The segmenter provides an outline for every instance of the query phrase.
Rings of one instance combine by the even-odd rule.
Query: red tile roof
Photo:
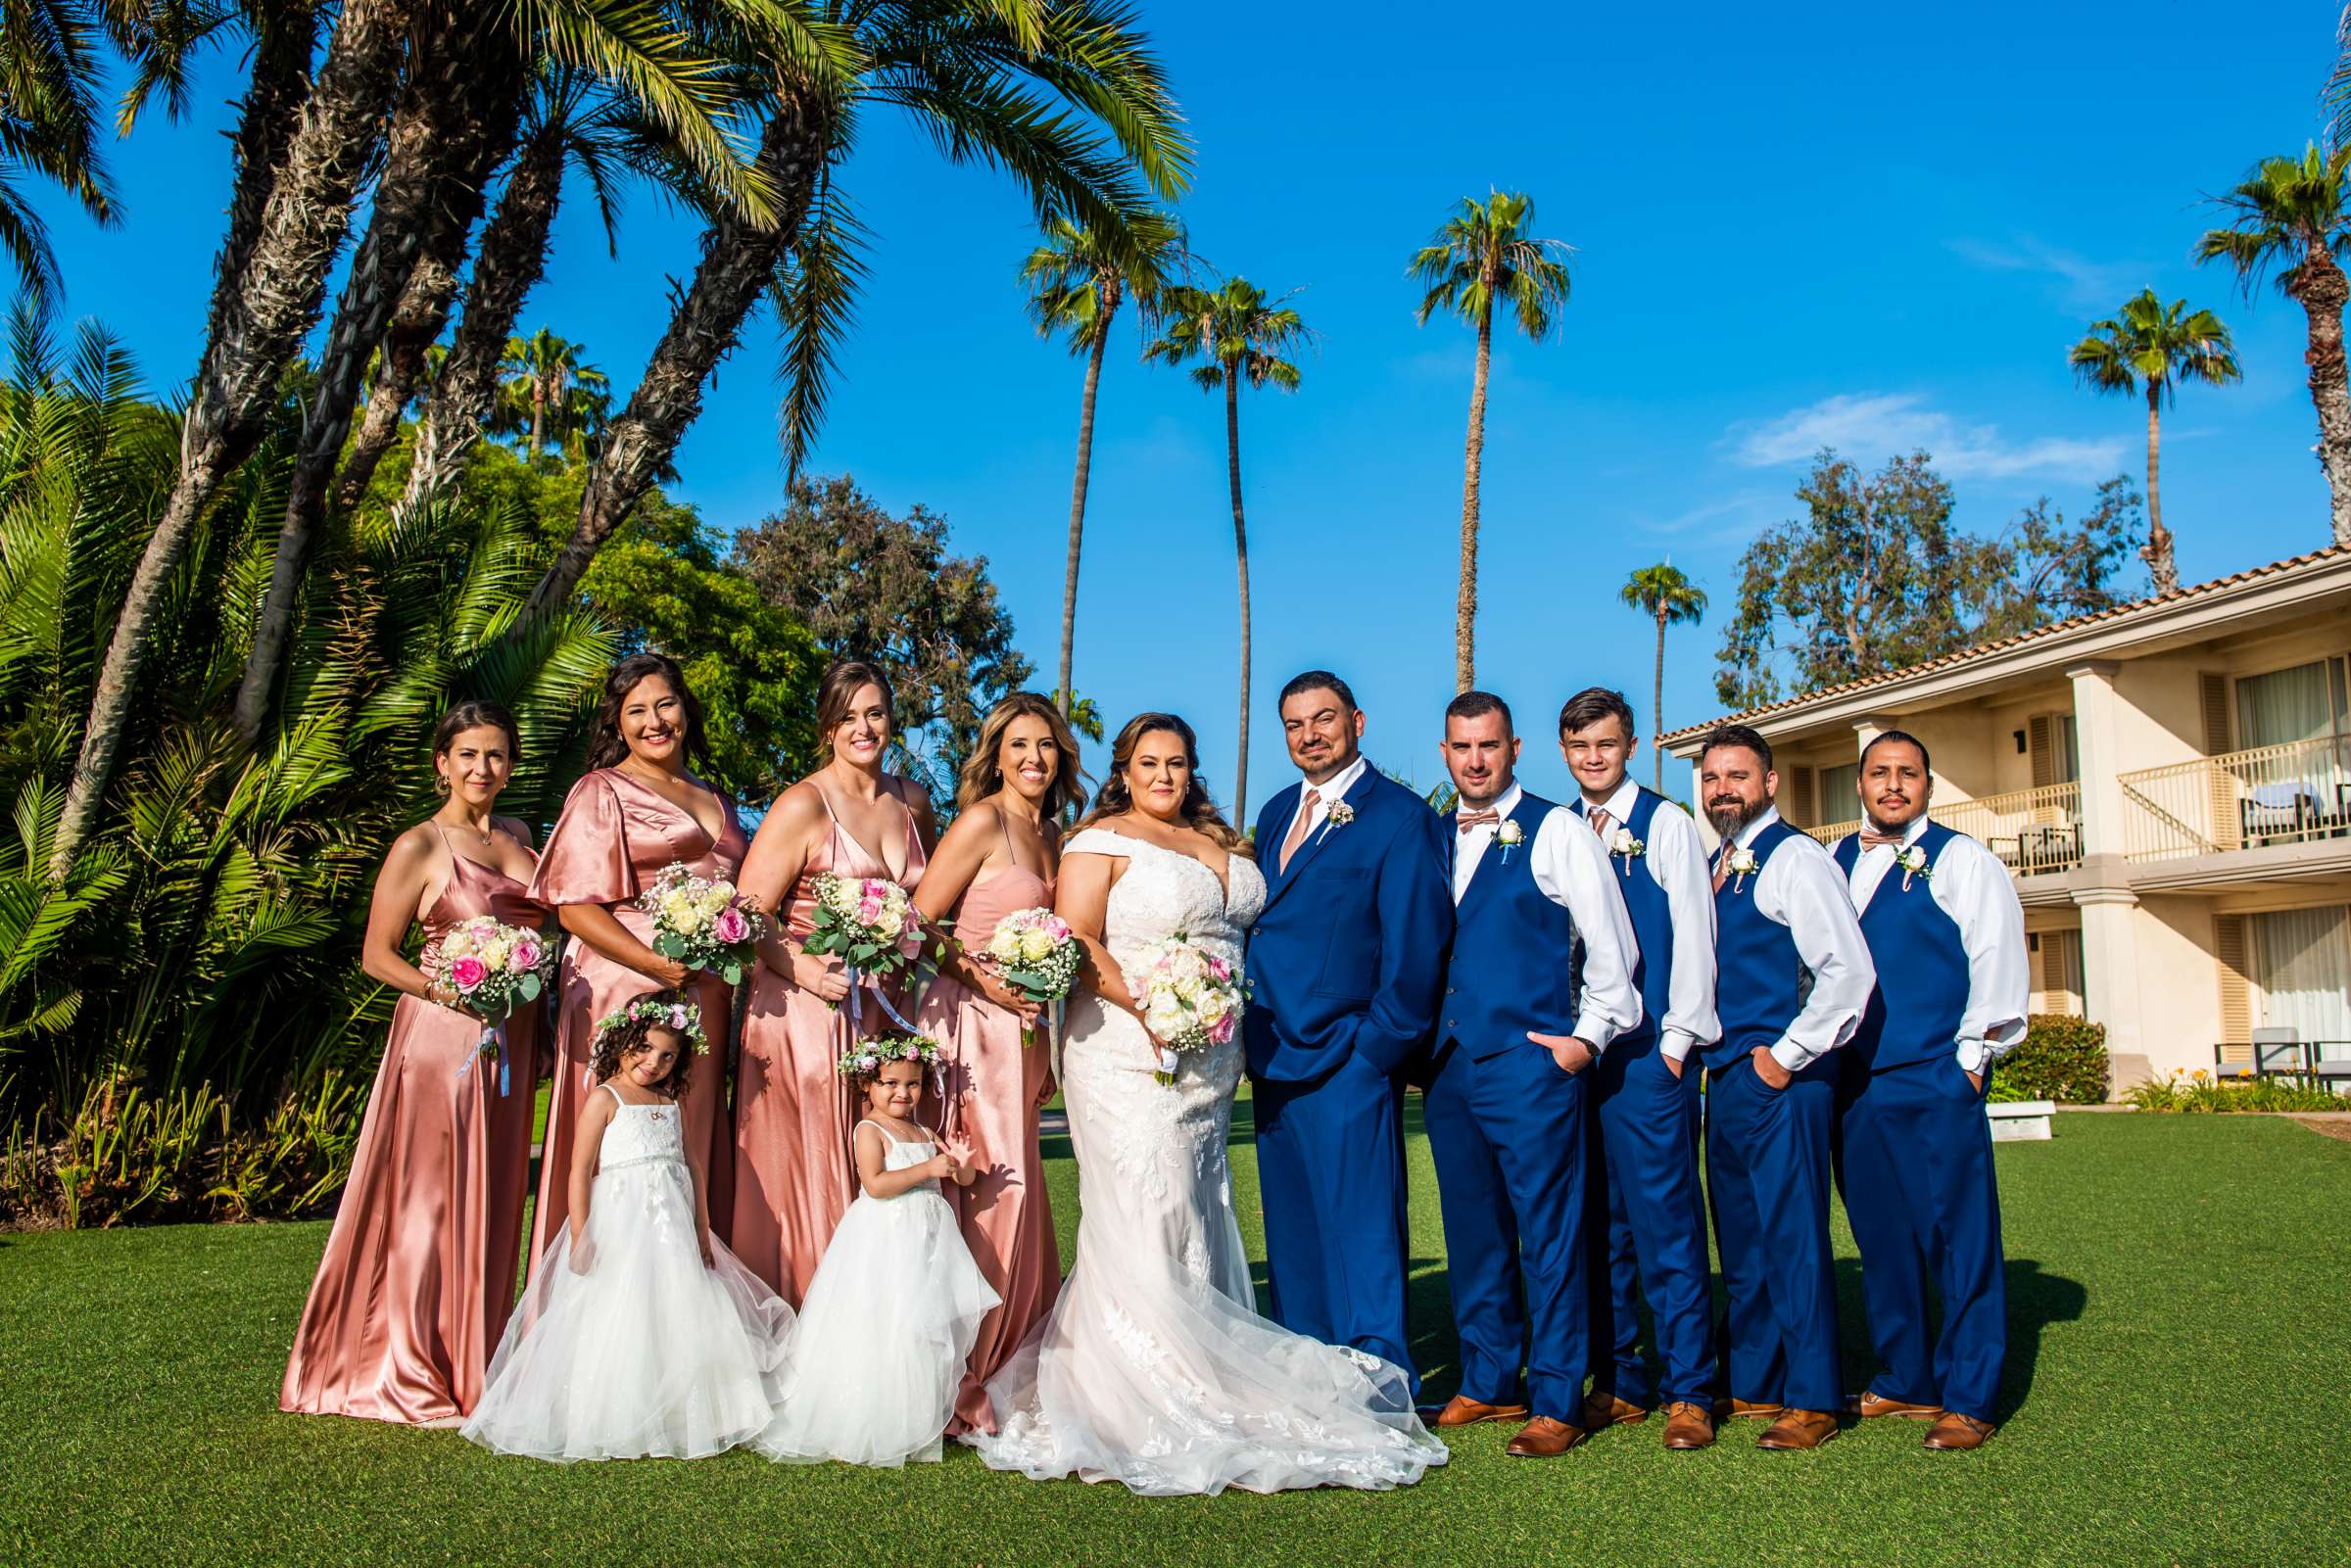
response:
[[[1722,723],[1751,723],[1829,698],[1973,662],[2004,650],[2095,624],[2135,617],[2242,585],[2270,579],[2312,564],[2351,556],[2351,547],[2331,545],[2326,548],[2239,572],[2164,594],[2150,596],[2054,622],[2022,633],[1959,650],[1905,667],[1870,675],[1684,728],[1659,736],[1657,744],[1666,745],[1699,736]]]

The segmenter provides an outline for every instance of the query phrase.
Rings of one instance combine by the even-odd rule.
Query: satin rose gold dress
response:
[[[488,1359],[503,1334],[513,1299],[537,1080],[541,1008],[528,1006],[507,1020],[502,1088],[501,1061],[480,1054],[481,1022],[457,1011],[404,995],[395,1008],[386,1051],[368,1102],[353,1164],[282,1381],[279,1407],[289,1412],[329,1413],[412,1424],[469,1413],[481,1396]],[[424,919],[429,947],[460,922],[486,916],[516,927],[537,928],[547,916],[518,880],[452,850],[453,873]]]
[[[652,917],[636,906],[636,899],[674,862],[694,875],[734,880],[749,845],[731,801],[720,795],[726,825],[714,841],[692,814],[615,767],[590,772],[572,788],[540,861],[530,894],[551,908],[586,904],[604,905],[629,931],[649,945],[654,933]],[[639,996],[661,989],[653,978],[605,957],[576,936],[567,942],[559,978],[553,1083],[544,1140],[530,1252],[532,1269],[568,1216],[568,1188],[575,1131],[590,1080],[597,1022]],[[703,1156],[710,1226],[715,1234],[725,1235],[732,1177],[725,1087],[734,991],[717,975],[699,972],[690,983],[709,1051],[693,1062],[683,1104],[686,1148]]]
[[[869,981],[854,1012],[846,1001],[835,1008],[761,965],[751,978],[739,1070],[734,1155],[737,1201],[728,1239],[733,1252],[797,1310],[830,1238],[857,1193],[849,1133],[862,1109],[834,1067],[856,1031],[870,1035],[891,1027]],[[831,822],[826,835],[792,889],[785,925],[795,944],[811,930],[819,879],[823,875],[888,879],[888,865],[849,834],[819,785]],[[895,879],[911,892],[928,860],[909,811],[905,829],[904,873]],[[903,803],[903,787],[892,779],[885,786]]]
[[[983,1320],[959,1394],[949,1435],[997,1429],[984,1384],[998,1371],[1052,1304],[1061,1282],[1060,1260],[1039,1145],[1037,1100],[1050,1072],[1046,1020],[1040,1015],[1034,1045],[1024,1047],[1019,1016],[946,974],[932,986],[917,1022],[943,1044],[945,1098],[941,1131],[970,1138],[981,1176],[972,1186],[945,1189],[967,1245],[1002,1303]],[[1016,864],[973,882],[955,908],[955,938],[968,952],[984,953],[999,921],[1022,909],[1052,906],[1052,885]]]

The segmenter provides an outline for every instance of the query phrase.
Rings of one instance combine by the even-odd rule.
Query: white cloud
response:
[[[2101,262],[2041,242],[2027,234],[2004,243],[1963,238],[1949,242],[1949,249],[1968,262],[1990,270],[2031,273],[2057,279],[2068,302],[2088,309],[2110,310],[2150,281],[2147,264],[2133,261]]]
[[[1770,419],[1734,424],[1725,435],[1734,461],[1745,467],[1776,467],[1804,463],[1822,447],[1832,447],[1847,457],[1872,464],[1922,449],[1931,454],[1938,469],[1951,479],[2003,478],[2037,475],[2090,483],[2108,476],[2122,465],[2125,442],[2121,437],[2087,440],[2047,437],[2012,441],[1991,423],[1966,423],[1927,405],[1917,395],[1837,395]]]

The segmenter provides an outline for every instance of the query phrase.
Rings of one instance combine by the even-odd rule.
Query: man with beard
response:
[[[1841,1187],[1863,1264],[1864,1292],[1873,1343],[1884,1369],[1857,1402],[1862,1418],[1892,1415],[1934,1422],[1924,1442],[1932,1449],[1974,1449],[1990,1438],[2005,1345],[2005,1302],[1997,1193],[1989,1126],[1981,1108],[1994,1059],[2025,1037],[2029,983],[2022,907],[2007,870],[1979,842],[1928,819],[1932,770],[1924,742],[1899,731],[1886,731],[1867,743],[1859,763],[1859,792],[1869,824],[1835,849],[1878,973],[1896,979],[1902,1006],[1891,1013],[1883,989],[1874,990],[1844,1065]],[[1926,1283],[1931,1273],[1943,1306],[1940,1338],[1930,1342]]]
[[[1774,1418],[1757,1445],[1768,1449],[1811,1449],[1835,1437],[1844,1402],[1828,1212],[1839,1049],[1853,1036],[1872,992],[1876,974],[1838,867],[1823,847],[1782,822],[1773,804],[1778,783],[1768,742],[1751,728],[1726,724],[1708,735],[1699,756],[1699,798],[1722,841],[1714,866],[1719,1039],[1700,1052],[1708,1073],[1704,1155],[1728,1303],[1724,1339],[1730,1415]]]

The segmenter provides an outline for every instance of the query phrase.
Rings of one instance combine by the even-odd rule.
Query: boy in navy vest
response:
[[[1810,1449],[1835,1437],[1844,1402],[1828,1211],[1839,1049],[1852,1037],[1872,993],[1876,974],[1840,873],[1825,848],[1781,821],[1773,804],[1778,783],[1768,742],[1751,728],[1727,724],[1708,734],[1699,756],[1699,794],[1721,842],[1714,869],[1719,1040],[1699,1054],[1707,1069],[1705,1158],[1728,1307],[1724,1338],[1729,1414],[1775,1417],[1757,1445],[1768,1449]]]
[[[1974,1449],[1990,1437],[2005,1350],[2004,1265],[1991,1138],[1981,1106],[1993,1060],[2025,1036],[2029,982],[2021,904],[2006,869],[1978,841],[1928,820],[1932,769],[1925,744],[1900,731],[1886,731],[1863,748],[1858,788],[1870,826],[1835,848],[1880,977],[1846,1064],[1842,1116],[1842,1181],[1848,1217],[1860,1252],[1872,1341],[1885,1370],[1859,1399],[1858,1414],[1932,1420],[1925,1442],[1933,1449]],[[1940,1339],[1930,1343],[1926,1284],[1931,1274],[1943,1304]],[[1901,1006],[1888,1010],[1885,984],[1894,985]]]
[[[1585,1220],[1587,1095],[1595,1066],[1642,1014],[1632,975],[1633,932],[1597,839],[1570,814],[1520,789],[1512,780],[1518,746],[1507,705],[1489,693],[1469,690],[1447,707],[1443,754],[1461,799],[1449,826],[1456,922],[1424,1115],[1439,1185],[1463,1371],[1461,1391],[1434,1418],[1439,1428],[1530,1416],[1506,1449],[1513,1456],[1554,1456],[1582,1443],[1581,1397],[1588,1341]]]
[[[1638,948],[1633,977],[1642,999],[1643,1021],[1613,1042],[1591,1070],[1587,1238],[1591,1249],[1591,1390],[1582,1420],[1588,1430],[1642,1421],[1659,1394],[1667,1415],[1664,1445],[1668,1449],[1698,1449],[1713,1443],[1712,1385],[1716,1374],[1704,1201],[1699,1173],[1699,1073],[1693,1053],[1717,1039],[1713,909],[1707,856],[1696,823],[1679,807],[1628,779],[1627,766],[1636,745],[1633,711],[1620,692],[1593,687],[1568,700],[1559,716],[1561,752],[1580,788],[1573,809],[1607,854],[1613,886],[1625,902]],[[1647,1296],[1662,1381],[1656,1384],[1639,1352],[1638,1303]]]

